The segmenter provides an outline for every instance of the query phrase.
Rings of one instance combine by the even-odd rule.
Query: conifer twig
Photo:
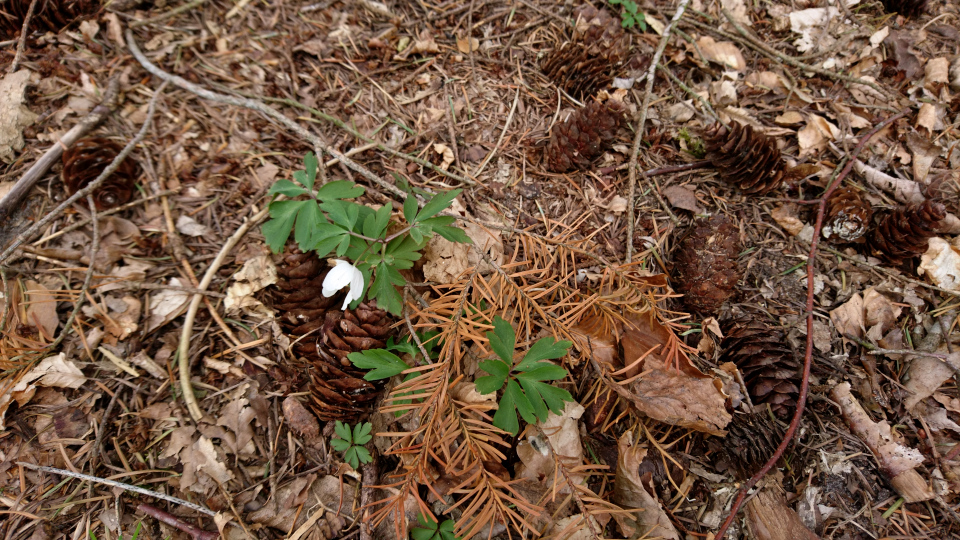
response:
[[[647,79],[643,102],[641,106],[641,117],[637,126],[629,162],[628,175],[629,186],[628,191],[628,203],[627,230],[625,262],[628,263],[632,262],[633,250],[633,237],[635,225],[635,212],[637,177],[638,157],[654,83],[657,66],[669,40],[673,28],[683,15],[689,0],[681,0],[673,17],[664,30],[661,39],[653,57],[646,77]],[[659,201],[667,208],[657,192]]]
[[[13,61],[8,69],[8,73],[14,73],[17,69],[22,58],[25,47],[25,43],[29,32],[29,26],[35,11],[38,0],[31,0],[26,15],[25,15],[15,55]]]

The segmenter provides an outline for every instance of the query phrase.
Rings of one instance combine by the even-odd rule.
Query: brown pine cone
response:
[[[898,13],[908,18],[914,18],[918,17],[926,11],[928,0],[882,0],[885,10],[888,12]]]
[[[923,203],[899,207],[879,214],[876,227],[866,239],[873,255],[895,264],[927,252],[929,238],[935,236],[942,220],[946,217],[946,209],[943,204],[928,200]]]
[[[99,137],[90,137],[78,141],[63,153],[62,158],[63,165],[62,178],[68,193],[72,195],[85,187],[93,180],[97,178],[116,157],[123,147],[114,141]],[[95,204],[98,210],[114,208],[130,201],[135,191],[135,185],[141,170],[137,162],[129,158],[120,163],[119,168],[100,185],[93,193]]]
[[[849,187],[841,187],[834,191],[827,203],[823,232],[825,238],[834,242],[854,242],[861,238],[866,232],[871,223],[873,212],[870,203],[863,199],[859,191]]]
[[[624,32],[619,19],[612,16],[605,10],[600,10],[586,4],[575,11],[577,21],[571,40],[556,48],[544,58],[540,68],[553,82],[573,97],[584,100],[609,84],[628,54],[630,45],[629,38]]]
[[[707,219],[699,219],[685,234],[678,245],[674,259],[674,276],[677,291],[683,294],[682,301],[687,308],[698,313],[709,315],[715,314],[726,300],[732,296],[742,273],[737,269],[737,258],[741,250],[739,239],[739,229],[732,221],[722,215],[717,215]]]
[[[733,362],[741,372],[754,405],[768,404],[776,415],[781,418],[789,418],[796,408],[802,368],[786,341],[784,332],[757,321],[736,323],[726,330],[720,362]]]
[[[757,472],[775,452],[782,438],[781,432],[766,410],[749,413],[734,412],[731,422],[726,426],[727,434],[723,439],[714,438],[712,449],[718,451],[723,458],[724,464],[734,471],[736,479],[743,481],[750,478]]]
[[[96,0],[38,0],[31,20],[30,31],[51,32],[57,33],[76,20],[95,14],[100,8],[100,2]],[[21,32],[25,17],[32,0],[7,0],[0,8],[0,39],[13,39]]]
[[[584,169],[590,166],[593,160],[600,156],[616,138],[617,131],[624,121],[624,107],[621,102],[611,99],[603,103],[591,102],[569,116],[566,120],[555,125],[551,131],[549,143],[545,151],[546,166],[551,172],[565,172],[574,168]]]
[[[308,390],[311,395],[312,409],[320,420],[355,421],[369,412],[382,390],[382,385],[364,380],[365,371],[355,368],[348,358],[349,353],[384,347],[391,332],[392,320],[388,313],[378,308],[372,303],[362,303],[354,310],[341,310],[344,292],[325,298],[321,294],[323,280],[329,270],[326,264],[313,253],[293,253],[285,256],[278,270],[279,276],[277,299],[274,306],[280,312],[280,321],[291,337],[293,351],[309,372]]]
[[[725,181],[742,189],[745,193],[763,195],[779,187],[783,181],[785,166],[775,140],[757,131],[750,125],[744,125],[734,122],[730,131],[717,122],[704,134],[706,145],[706,158],[718,169],[720,177]]]

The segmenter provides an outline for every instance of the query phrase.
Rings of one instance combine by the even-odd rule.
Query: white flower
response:
[[[322,293],[324,297],[330,297],[345,287],[349,285],[350,289],[341,308],[345,311],[350,303],[362,297],[364,289],[364,276],[356,267],[347,261],[339,260],[335,260],[336,266],[329,271],[322,284]]]

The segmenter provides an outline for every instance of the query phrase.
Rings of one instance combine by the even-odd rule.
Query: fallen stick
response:
[[[96,106],[77,124],[73,127],[55,144],[46,151],[15,184],[11,189],[0,201],[0,223],[4,220],[40,179],[61,156],[65,150],[72,146],[75,142],[103,122],[116,108],[119,88],[119,78],[115,78],[109,82],[102,102]]]
[[[212,531],[206,531],[183,521],[170,513],[164,511],[147,504],[141,504],[137,506],[137,510],[179,530],[188,534],[195,540],[212,540],[219,537],[219,533]]]

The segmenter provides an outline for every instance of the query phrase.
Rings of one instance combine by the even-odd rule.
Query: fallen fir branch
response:
[[[47,172],[55,162],[59,160],[65,150],[70,148],[74,143],[102,123],[118,107],[117,98],[119,91],[119,76],[109,82],[100,104],[96,105],[86,116],[62,136],[60,140],[49,148],[23,175],[0,201],[0,221],[4,220],[20,203],[33,187]]]
[[[633,238],[635,227],[635,211],[638,161],[639,152],[644,133],[644,128],[647,117],[657,66],[669,40],[673,28],[683,16],[689,0],[681,0],[673,17],[664,30],[660,41],[651,62],[650,67],[646,75],[646,86],[641,111],[641,116],[636,129],[633,145],[629,161],[628,176],[628,206],[625,263],[632,263],[633,249]],[[663,200],[657,189],[655,194],[662,206],[675,222],[678,220]]]
[[[146,57],[140,49],[134,38],[132,30],[128,28],[125,35],[128,47],[133,55],[144,69],[163,80],[169,82],[202,98],[210,101],[247,108],[259,112],[283,125],[311,144],[319,157],[325,153],[334,158],[339,159],[342,164],[389,192],[397,196],[402,200],[406,200],[407,194],[398,188],[392,183],[381,178],[368,169],[328,146],[324,141],[278,111],[268,106],[261,101],[247,98],[239,98],[217,93],[190,82],[178,76],[168,73],[152,63]]]
[[[841,185],[844,179],[852,170],[855,160],[866,145],[873,137],[887,126],[907,114],[910,109],[905,109],[880,123],[864,135],[847,160],[842,170],[830,182],[827,189],[820,198],[814,232],[806,265],[807,277],[806,319],[807,331],[802,376],[796,409],[782,441],[774,453],[758,472],[743,484],[726,518],[716,533],[715,538],[723,538],[726,531],[734,520],[748,493],[778,462],[798,431],[807,398],[814,345],[813,341],[814,331],[814,285],[815,281],[814,268],[819,240],[825,217],[826,203],[835,190]]]

